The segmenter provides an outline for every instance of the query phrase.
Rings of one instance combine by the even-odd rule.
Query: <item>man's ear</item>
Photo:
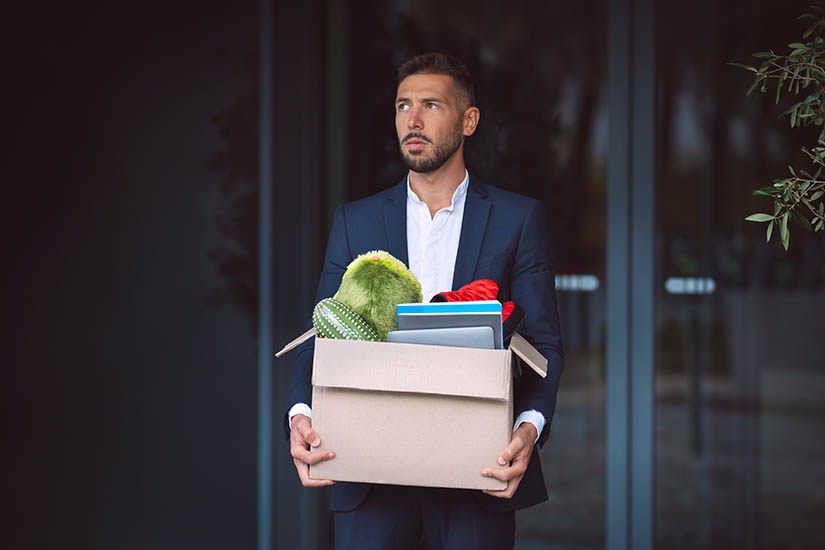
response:
[[[462,131],[464,136],[471,136],[476,130],[480,117],[480,112],[477,107],[471,106],[464,112],[463,117]]]

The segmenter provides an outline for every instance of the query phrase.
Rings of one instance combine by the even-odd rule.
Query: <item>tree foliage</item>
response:
[[[814,126],[820,127],[816,146],[801,148],[812,164],[811,171],[788,166],[789,177],[773,179],[773,185],[754,190],[753,195],[773,198],[773,214],[758,213],[747,216],[746,221],[767,222],[766,238],[769,242],[777,224],[783,248],[788,249],[790,237],[789,221],[793,220],[799,226],[809,231],[819,231],[825,229],[825,206],[822,199],[825,194],[825,179],[820,179],[825,163],[825,37],[825,9],[812,5],[810,13],[803,14],[799,19],[813,21],[802,36],[802,41],[788,44],[790,51],[787,55],[779,55],[772,50],[754,53],[752,57],[763,60],[759,66],[736,63],[732,65],[754,73],[755,78],[745,95],[751,100],[757,88],[765,95],[770,87],[775,87],[775,101],[778,105],[784,92],[793,95],[795,102],[779,116],[788,116],[791,128]]]

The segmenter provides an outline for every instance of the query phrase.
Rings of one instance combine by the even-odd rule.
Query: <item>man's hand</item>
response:
[[[514,432],[510,443],[500,454],[497,461],[502,466],[512,461],[511,465],[505,469],[486,468],[481,471],[481,475],[488,477],[494,477],[500,480],[509,482],[506,489],[497,491],[487,490],[482,491],[490,496],[509,499],[514,495],[523,476],[526,471],[532,452],[537,435],[536,427],[531,422],[523,422]]]
[[[309,465],[324,460],[332,459],[335,455],[333,451],[309,451],[310,447],[318,447],[321,442],[319,436],[312,428],[310,418],[302,414],[296,414],[292,419],[290,435],[290,448],[295,466],[302,484],[306,487],[320,487],[335,484],[333,480],[323,480],[309,479]]]

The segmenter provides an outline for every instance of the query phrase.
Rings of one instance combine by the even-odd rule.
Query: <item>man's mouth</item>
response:
[[[404,143],[408,150],[413,151],[417,151],[421,150],[425,148],[429,142],[428,138],[411,135],[404,139]]]

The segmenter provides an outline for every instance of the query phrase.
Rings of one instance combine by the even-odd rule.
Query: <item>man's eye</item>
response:
[[[409,106],[405,104],[399,104],[398,106],[398,110],[401,111],[405,111],[409,109]]]
[[[437,108],[437,105],[434,103],[427,103],[426,106],[427,109],[433,110]]]

